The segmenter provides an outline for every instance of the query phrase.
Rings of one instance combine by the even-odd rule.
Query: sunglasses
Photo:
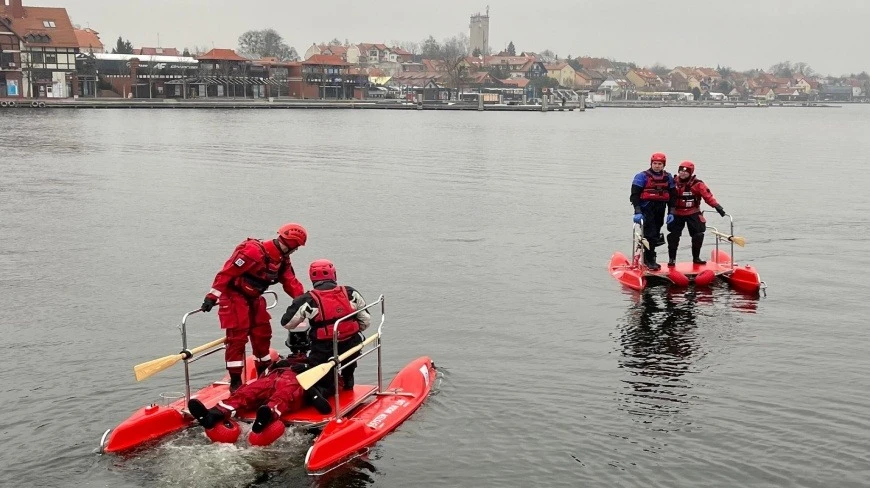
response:
[[[680,172],[690,172],[689,168],[681,167],[677,170]]]

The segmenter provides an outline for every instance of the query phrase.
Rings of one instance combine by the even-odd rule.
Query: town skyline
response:
[[[764,69],[786,60],[807,62],[818,74],[838,76],[870,70],[865,61],[854,55],[858,46],[868,44],[861,19],[870,18],[870,2],[833,0],[822,5],[806,0],[775,0],[761,4],[745,0],[735,0],[723,6],[701,5],[689,9],[665,8],[631,0],[614,7],[586,1],[572,2],[557,0],[537,9],[539,19],[529,14],[527,2],[490,1],[490,46],[494,54],[513,42],[518,52],[550,50],[562,57],[592,56],[609,58],[645,66],[661,65],[728,66],[736,70]],[[383,9],[359,9],[359,3],[337,0],[327,11],[312,4],[290,5],[274,0],[259,0],[256,8],[239,9],[237,2],[192,0],[173,2],[171,15],[141,0],[114,4],[91,0],[51,0],[41,5],[67,8],[73,23],[96,30],[109,50],[119,35],[139,47],[174,47],[180,50],[198,46],[238,49],[238,37],[246,31],[273,27],[301,56],[310,45],[336,39],[358,43],[420,42],[432,34],[438,40],[468,32],[469,16],[486,10],[487,5],[451,0],[440,1],[438,10],[423,2],[401,3],[401,12]]]

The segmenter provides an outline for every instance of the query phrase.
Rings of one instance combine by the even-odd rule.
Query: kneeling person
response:
[[[281,320],[281,324],[288,329],[293,329],[308,318],[310,327],[309,336],[311,347],[308,357],[310,364],[315,365],[328,361],[333,355],[333,342],[334,326],[337,320],[357,310],[362,310],[367,304],[360,293],[350,286],[341,286],[337,284],[337,276],[334,264],[325,258],[311,263],[309,273],[313,289],[294,299]],[[363,310],[354,316],[340,323],[338,331],[338,355],[362,343],[364,338],[361,332],[367,329],[370,324],[370,314]],[[348,365],[341,373],[343,390],[352,390],[354,385],[354,372],[356,363]],[[333,395],[335,390],[334,376],[331,372],[318,382],[326,395]],[[349,356],[346,361],[353,361],[360,353]]]

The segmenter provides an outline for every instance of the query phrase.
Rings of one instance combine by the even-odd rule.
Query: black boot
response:
[[[644,251],[645,264],[647,268],[651,271],[657,271],[662,267],[656,263],[656,255],[655,251],[651,250]]]
[[[305,391],[305,399],[320,413],[325,415],[332,412],[332,408],[324,396],[322,390],[316,386],[312,386],[311,388]]]
[[[261,405],[258,409],[256,413],[256,417],[251,429],[252,433],[260,433],[273,421],[275,417],[274,413],[271,408],[266,405]]]
[[[700,253],[704,238],[704,234],[697,234],[692,237],[692,247],[693,263],[701,265],[706,263],[706,261],[700,258]]]
[[[348,374],[346,372],[342,374],[342,384],[343,382],[342,388],[346,391],[353,390],[355,382],[353,373]]]
[[[213,427],[225,418],[225,413],[216,407],[209,409],[207,409],[202,402],[197,399],[191,399],[188,403],[188,408],[191,414],[204,428],[209,429]]]
[[[673,233],[669,233],[667,237],[669,259],[668,263],[668,267],[674,267],[678,249],[680,238],[678,234]]]
[[[242,383],[241,374],[236,374],[230,373],[230,382],[229,389],[230,393],[233,393],[241,387]]]

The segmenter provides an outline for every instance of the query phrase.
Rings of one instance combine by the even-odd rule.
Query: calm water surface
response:
[[[599,109],[583,113],[521,114],[354,111],[0,111],[0,296],[5,354],[0,355],[0,486],[623,486],[627,487],[718,486],[866,486],[870,475],[870,424],[867,286],[870,188],[870,106],[828,109]],[[215,273],[237,243],[247,236],[267,237],[286,221],[300,221],[309,229],[310,243],[293,257],[299,271],[321,256],[335,261],[341,278],[371,298],[386,294],[385,371],[390,376],[419,354],[433,356],[444,377],[423,408],[359,462],[325,479],[308,478],[301,464],[311,437],[292,432],[266,450],[211,445],[196,428],[133,456],[101,456],[95,452],[101,434],[164,392],[179,391],[183,376],[180,366],[137,384],[131,366],[179,350],[179,317],[199,305]],[[756,266],[769,287],[767,298],[746,297],[719,285],[709,290],[626,292],[605,271],[610,254],[630,247],[629,181],[655,151],[666,151],[672,163],[691,158],[748,242],[735,259]],[[191,320],[191,343],[197,346],[220,336],[216,315]],[[222,372],[219,354],[193,367],[193,386],[205,384]]]

